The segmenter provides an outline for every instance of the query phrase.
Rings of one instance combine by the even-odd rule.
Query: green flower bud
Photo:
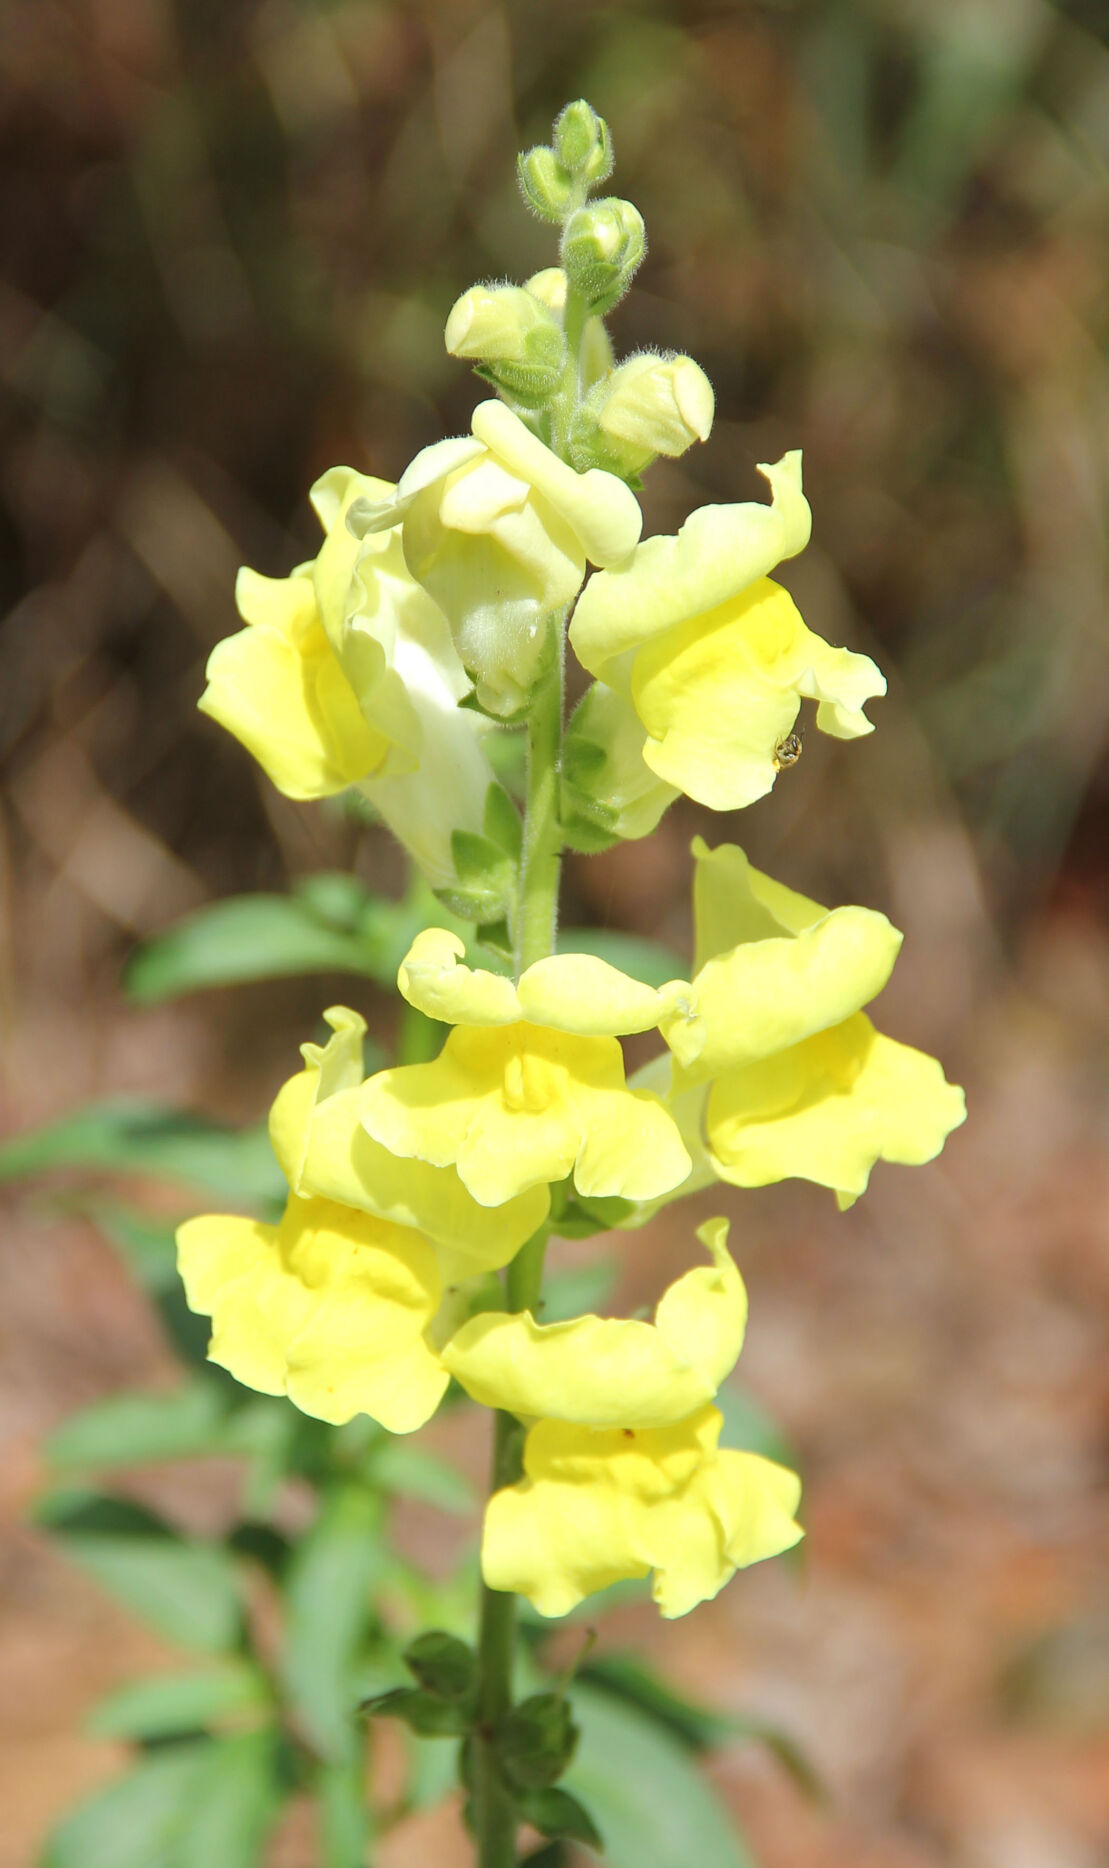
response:
[[[555,123],[553,141],[554,152],[564,169],[587,186],[593,186],[607,178],[613,167],[612,144],[607,124],[584,99],[566,105]]]
[[[660,454],[673,458],[682,454],[693,442],[708,439],[714,414],[714,394],[710,381],[697,363],[686,355],[664,356],[643,353],[631,356],[593,389],[582,411],[575,438],[575,454],[587,450],[590,465],[603,465],[624,475],[638,475]]]
[[[574,179],[562,165],[550,147],[540,145],[518,156],[518,179],[526,202],[540,218],[560,224],[571,209],[576,192]]]
[[[448,353],[478,363],[481,374],[521,402],[533,405],[546,401],[557,386],[565,361],[565,340],[557,317],[531,292],[518,286],[476,286],[458,298],[447,320],[444,337]]]
[[[646,251],[644,220],[632,204],[619,198],[609,198],[580,207],[570,218],[564,230],[561,258],[571,285],[584,300],[590,312],[602,316],[622,299]]]

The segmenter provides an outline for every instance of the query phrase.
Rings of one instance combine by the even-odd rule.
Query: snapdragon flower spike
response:
[[[218,643],[210,656],[201,708],[240,740],[283,794],[299,800],[327,797],[356,784],[417,861],[433,887],[455,881],[450,839],[457,829],[480,833],[492,771],[482,743],[485,722],[458,704],[472,688],[454,649],[446,619],[405,565],[399,532],[357,541],[345,523],[352,503],[389,497],[390,485],[339,467],[321,477],[311,498],[327,534],[318,556],[280,580],[241,570],[235,592],[247,629]]]
[[[325,1045],[305,1044],[302,1048],[305,1068],[285,1083],[270,1109],[269,1132],[274,1151],[292,1190],[300,1196],[321,1197],[418,1231],[432,1241],[444,1288],[505,1265],[546,1219],[550,1204],[547,1185],[535,1185],[492,1211],[478,1204],[463,1185],[454,1168],[400,1159],[369,1137],[360,1120],[364,1019],[351,1009],[337,1005],[323,1015],[333,1034]]]
[[[543,960],[525,971],[517,986],[500,976],[459,965],[464,943],[443,929],[429,929],[418,937],[400,970],[398,982],[405,997],[419,1009],[454,1026],[438,1058],[429,1063],[386,1070],[369,1079],[360,1094],[361,1119],[371,1137],[395,1155],[455,1168],[461,1181],[481,1206],[496,1207],[537,1185],[560,1181],[572,1172],[577,1190],[587,1196],[650,1199],[681,1184],[691,1164],[674,1124],[654,1094],[628,1090],[618,1035],[652,1028],[670,1003],[671,987],[656,992],[589,955],[565,955]]]
[[[571,603],[581,586],[587,563],[610,566],[627,557],[639,540],[643,517],[634,495],[621,479],[598,468],[580,474],[562,461],[503,403],[490,399],[473,410],[472,436],[441,441],[418,453],[388,498],[357,501],[350,511],[350,526],[360,537],[401,524],[407,567],[447,615],[460,659],[475,683],[478,702],[493,715],[510,716],[525,707],[550,651],[543,620]]]
[[[885,983],[901,940],[883,916],[856,907],[831,911],[753,869],[738,846],[710,848],[694,840],[697,962],[688,1002],[662,1029],[674,1057],[672,1091],[666,1102],[683,1130],[702,1124],[708,1160],[717,1176],[738,1186],[758,1186],[796,1176],[834,1189],[843,1207],[862,1194],[877,1160],[919,1165],[939,1154],[948,1134],[966,1118],[963,1091],[947,1083],[937,1060],[877,1032],[862,1008]],[[649,1070],[646,1081],[661,1089],[658,1069]]]
[[[870,658],[830,646],[805,626],[789,594],[766,575],[775,565],[801,551],[810,538],[811,516],[801,487],[801,456],[794,451],[772,466],[759,467],[771,485],[772,503],[704,507],[693,513],[674,537],[654,537],[640,544],[627,562],[594,575],[580,598],[570,627],[570,641],[580,661],[593,675],[629,697],[646,732],[643,757],[655,775],[714,810],[744,807],[770,791],[778,772],[777,749],[795,725],[802,698],[817,700],[816,726],[835,737],[852,738],[873,731],[862,710],[867,699],[885,693],[885,680]]]
[[[657,1307],[654,1322],[585,1316],[552,1324],[539,1324],[530,1313],[486,1312],[467,1321],[442,1349],[444,1364],[475,1401],[515,1413],[522,1419],[558,1419],[596,1427],[658,1428],[682,1420],[712,1399],[740,1356],[748,1304],[744,1284],[726,1247],[728,1221],[715,1218],[696,1233],[714,1262],[687,1273],[668,1288]]]
[[[737,1569],[788,1550],[804,1535],[795,1518],[801,1490],[797,1475],[762,1456],[718,1447],[723,1417],[708,1404],[682,1420],[660,1428],[592,1427],[559,1420],[541,1420],[530,1429],[525,1445],[523,1481],[494,1493],[487,1506],[482,1545],[482,1574],[491,1588],[523,1594],[544,1617],[564,1616],[586,1596],[619,1581],[653,1574],[652,1594],[664,1618],[679,1617],[718,1593]]]
[[[437,1407],[450,1378],[426,1335],[440,1302],[440,1276],[433,1245],[418,1232],[329,1201],[290,1196],[282,1221],[276,1227],[236,1215],[206,1215],[186,1221],[178,1230],[178,1263],[190,1308],[213,1319],[209,1356],[245,1385],[269,1394],[286,1394],[304,1412],[336,1425],[364,1412],[395,1433],[409,1433],[424,1424]]]

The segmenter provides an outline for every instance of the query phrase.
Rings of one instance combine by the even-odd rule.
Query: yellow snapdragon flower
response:
[[[396,1156],[457,1168],[459,1178],[480,1205],[494,1207],[541,1183],[560,1181],[572,1172],[579,1193],[647,1200],[678,1185],[689,1172],[690,1161],[673,1122],[654,1094],[627,1089],[618,1034],[651,1029],[669,1005],[670,987],[656,992],[589,955],[555,956],[527,969],[518,983],[458,964],[464,943],[443,929],[429,929],[418,937],[397,976],[401,991],[420,1011],[454,1025],[438,1058],[429,1063],[386,1070],[369,1079],[361,1093],[361,1119],[371,1137]]]
[[[388,484],[339,467],[322,476],[310,496],[326,533],[318,557],[279,580],[242,569],[235,595],[247,628],[217,644],[208,661],[207,686],[198,706],[244,743],[279,790],[295,799],[316,799],[358,785],[436,887],[455,880],[450,841],[455,828],[480,832],[492,771],[482,744],[484,722],[457,704],[472,687],[455,652],[446,619],[406,567],[399,532],[385,533],[358,542],[346,523],[351,508],[358,500],[386,498],[393,490]]]
[[[532,1187],[494,1210],[478,1205],[452,1167],[400,1159],[369,1137],[360,1120],[364,1019],[351,1009],[338,1005],[323,1014],[333,1034],[325,1045],[302,1045],[305,1068],[286,1082],[271,1107],[269,1131],[274,1151],[291,1189],[299,1195],[321,1197],[418,1231],[433,1243],[444,1287],[506,1264],[543,1223],[550,1205],[547,1185]]]
[[[881,914],[853,907],[830,911],[755,870],[736,845],[710,849],[696,838],[694,906],[697,937],[696,966],[688,1000],[661,1025],[675,1060],[668,1104],[683,1131],[702,1126],[708,1163],[721,1179],[748,1188],[796,1176],[829,1186],[846,1206],[863,1192],[877,1160],[918,1165],[933,1158],[966,1115],[963,1091],[947,1083],[937,1060],[877,1032],[861,1008],[884,986],[902,939]],[[644,1078],[654,1089],[664,1089],[656,1066]]]
[[[744,807],[772,789],[778,768],[776,752],[795,724],[802,697],[817,701],[816,726],[835,737],[853,738],[873,730],[862,710],[867,699],[885,693],[885,681],[870,658],[830,646],[806,627],[788,593],[767,576],[779,561],[796,555],[809,540],[811,517],[801,486],[801,456],[794,451],[772,466],[759,467],[771,485],[772,502],[703,507],[692,514],[675,536],[650,538],[625,563],[594,575],[577,604],[569,638],[581,663],[597,678],[630,697],[646,734],[642,757],[658,777],[714,810]]]
[[[475,1401],[515,1413],[523,1419],[548,1418],[601,1427],[655,1428],[683,1420],[712,1399],[739,1357],[746,1325],[747,1301],[744,1284],[726,1247],[728,1221],[715,1218],[697,1230],[714,1263],[685,1274],[668,1289],[657,1306],[654,1322],[585,1316],[545,1326],[528,1313],[487,1312],[468,1320],[442,1351],[445,1365]]]
[[[441,441],[418,453],[389,498],[360,500],[350,515],[355,530],[366,534],[401,523],[407,566],[448,616],[462,662],[475,681],[478,701],[493,714],[509,715],[525,705],[549,649],[543,619],[570,603],[581,587],[587,563],[612,566],[628,556],[640,537],[642,516],[633,492],[618,477],[597,468],[581,474],[557,458],[505,404],[489,399],[473,410],[472,436]]]
[[[540,1420],[527,1435],[522,1482],[494,1493],[487,1506],[482,1547],[482,1572],[490,1588],[524,1594],[543,1616],[563,1616],[588,1594],[618,1581],[654,1573],[652,1594],[664,1617],[678,1617],[717,1593],[738,1569],[791,1548],[803,1534],[795,1519],[801,1484],[794,1473],[756,1454],[718,1448],[722,1417],[716,1407],[704,1406],[682,1421],[652,1430],[621,1427],[592,1428],[559,1420]]]
[[[440,1302],[440,1276],[433,1245],[416,1231],[330,1201],[290,1196],[282,1221],[276,1227],[235,1215],[207,1215],[188,1220],[178,1230],[178,1262],[190,1309],[213,1317],[210,1357],[248,1386],[269,1394],[286,1394],[304,1412],[335,1425],[365,1412],[393,1432],[408,1433],[422,1425],[435,1411],[450,1378],[426,1335]]]

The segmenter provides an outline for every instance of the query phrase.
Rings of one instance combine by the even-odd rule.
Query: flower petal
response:
[[[574,530],[590,563],[609,566],[624,561],[637,545],[642,530],[642,513],[633,491],[616,476],[596,468],[580,474],[560,460],[501,402],[492,398],[474,409],[471,425],[474,435],[486,444],[500,463],[542,493]]]
[[[738,1186],[759,1186],[790,1177],[806,1178],[851,1198],[864,1191],[876,1160],[918,1165],[938,1155],[948,1134],[966,1118],[962,1091],[947,1083],[937,1060],[877,1033],[866,1016],[860,1014],[770,1058],[726,1072],[712,1085],[706,1109],[706,1130],[713,1163],[720,1177]]]
[[[801,489],[801,455],[793,451],[773,466],[759,466],[771,486],[773,503],[769,506],[757,502],[701,508],[693,513],[675,536],[654,537],[640,544],[628,562],[591,578],[577,605],[569,639],[579,660],[594,675],[606,680],[605,667],[621,655],[691,617],[697,617],[725,603],[807,545],[812,519]]]

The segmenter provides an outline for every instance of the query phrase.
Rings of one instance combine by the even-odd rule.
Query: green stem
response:
[[[560,612],[548,621],[554,637],[551,667],[534,694],[528,725],[527,793],[515,937],[517,975],[535,961],[551,955],[555,942],[562,843],[558,812],[563,699],[564,615]]]
[[[497,1769],[494,1738],[497,1726],[512,1705],[516,1618],[516,1596],[483,1585],[478,1649],[480,1682],[477,1726],[474,1737],[474,1818],[478,1844],[478,1868],[516,1868],[516,1820],[512,1798]],[[507,1270],[508,1302],[510,1310],[537,1309],[548,1229],[545,1224],[521,1249]],[[521,1475],[522,1428],[514,1415],[501,1411],[495,1412],[491,1493],[516,1482]]]

